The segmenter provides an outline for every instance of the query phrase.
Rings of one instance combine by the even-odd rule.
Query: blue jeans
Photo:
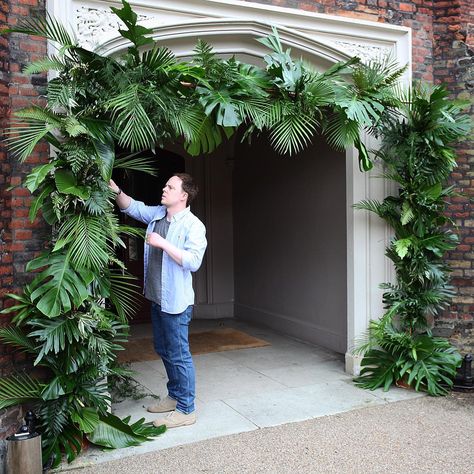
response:
[[[189,349],[188,332],[189,324],[192,318],[193,307],[189,306],[183,313],[175,314],[171,314],[163,312],[158,304],[152,303],[151,315],[153,328],[154,348],[157,354],[159,354],[164,364],[168,378],[167,388],[169,397],[177,401],[176,410],[186,414],[192,413],[195,409],[194,405],[195,393],[195,371],[191,354]]]

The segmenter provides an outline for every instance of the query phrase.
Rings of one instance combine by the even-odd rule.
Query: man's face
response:
[[[167,182],[163,190],[161,204],[167,207],[171,207],[182,202],[186,203],[187,197],[187,193],[183,191],[182,186],[182,180],[176,176],[172,176]]]

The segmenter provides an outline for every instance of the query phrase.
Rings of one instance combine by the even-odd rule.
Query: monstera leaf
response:
[[[78,197],[82,199],[87,199],[90,197],[90,193],[86,187],[78,185],[77,179],[70,170],[57,170],[55,174],[55,179],[57,188],[60,193],[65,194],[71,194]]]
[[[27,266],[28,271],[40,269],[42,267],[46,267],[33,281],[30,286],[31,290],[31,300],[40,312],[49,317],[56,317],[63,312],[69,311],[73,308],[78,308],[89,295],[87,287],[93,280],[93,273],[84,269],[78,270],[72,267],[70,264],[68,255],[61,253],[53,253],[48,255],[44,255],[30,262]]]

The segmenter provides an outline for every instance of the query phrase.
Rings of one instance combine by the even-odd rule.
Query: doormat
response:
[[[231,328],[221,328],[213,330],[189,334],[191,353],[195,355],[241,349],[269,346],[270,343],[261,339],[257,338],[238,330]],[[160,358],[154,350],[152,337],[146,337],[144,338],[133,338],[124,344],[125,350],[118,352],[118,361],[121,363],[129,362],[128,363],[155,360]]]

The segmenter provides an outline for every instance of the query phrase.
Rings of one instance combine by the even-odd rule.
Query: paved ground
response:
[[[343,356],[334,352],[280,335],[268,329],[255,327],[235,320],[197,320],[195,326],[199,329],[207,329],[216,325],[236,327],[271,343],[270,346],[197,355],[193,357],[196,368],[196,402],[197,424],[177,430],[169,430],[165,435],[136,447],[105,452],[98,449],[90,449],[76,460],[71,467],[96,464],[184,445],[214,438],[323,417],[361,408],[386,404],[422,396],[417,392],[394,388],[385,394],[381,389],[374,391],[363,390],[355,386],[350,375],[344,372]],[[138,372],[135,377],[146,391],[159,395],[166,393],[166,376],[161,359],[132,364],[132,368]],[[132,421],[145,417],[146,421],[151,421],[158,416],[147,412],[144,407],[157,402],[150,397],[139,400],[128,399],[113,406],[113,412],[120,417],[131,416]],[[140,331],[146,331],[148,327],[142,326]]]
[[[115,474],[204,473],[211,474],[240,473],[434,473],[471,474],[474,470],[474,394],[453,394],[446,398],[425,397],[359,409],[348,412],[217,438],[104,463],[73,471],[79,474]]]

